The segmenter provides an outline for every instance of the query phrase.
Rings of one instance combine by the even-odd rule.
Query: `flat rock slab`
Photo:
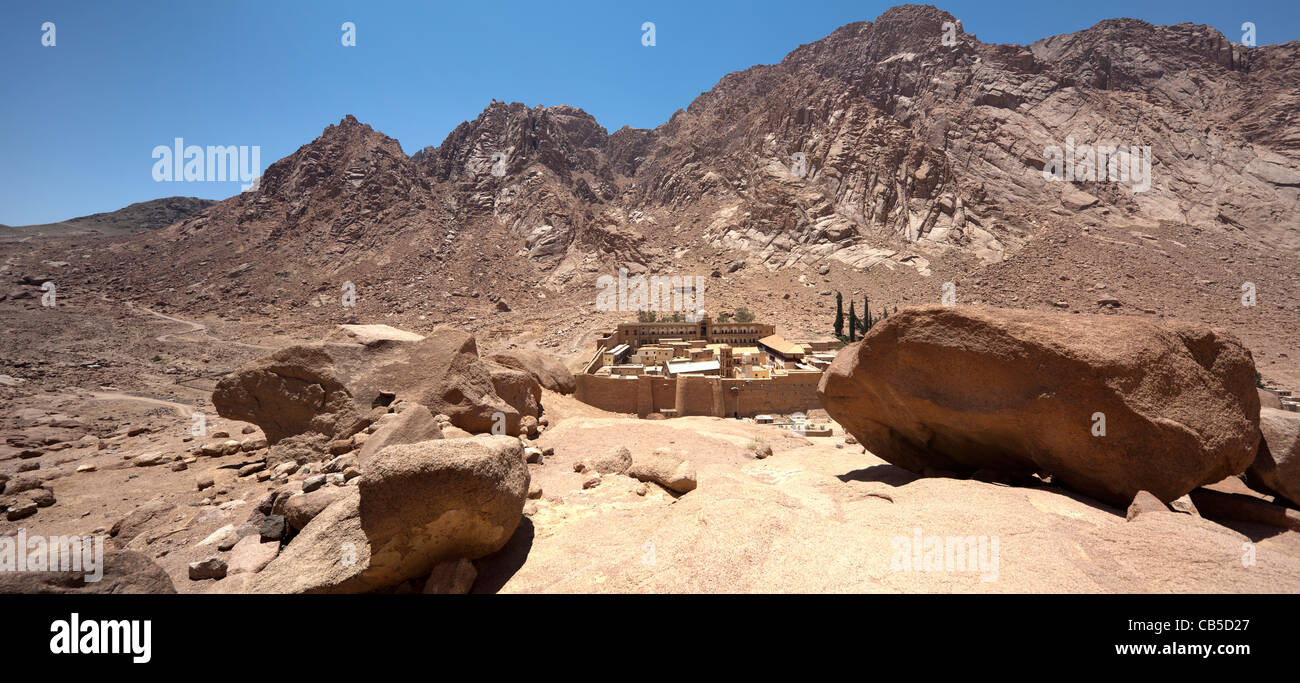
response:
[[[228,566],[227,571],[228,575],[243,573],[257,573],[278,556],[280,549],[279,541],[262,542],[257,535],[247,535],[237,542],[231,550],[227,562]]]

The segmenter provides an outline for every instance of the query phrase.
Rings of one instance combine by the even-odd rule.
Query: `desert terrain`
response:
[[[1300,164],[1300,42],[1245,49],[1205,25],[1156,26],[1124,18],[1024,46],[987,44],[963,32],[954,47],[939,43],[947,12],[910,4],[841,28],[771,64],[727,75],[657,129],[607,131],[578,107],[494,102],[436,146],[406,154],[398,142],[348,114],[265,171],[257,188],[216,203],[180,197],[46,226],[0,227],[0,459],[1,534],[110,535],[113,552],[140,553],[155,569],[114,574],[113,592],[743,592],[1288,593],[1300,591],[1300,512],[1294,443],[1270,442],[1278,473],[1266,488],[1246,474],[1262,439],[1255,376],[1263,387],[1300,392]],[[904,467],[905,457],[862,445],[883,409],[839,394],[809,413],[832,425],[832,436],[813,437],[747,420],[695,416],[659,420],[604,412],[550,386],[536,366],[502,366],[495,355],[529,351],[576,373],[596,350],[596,339],[637,312],[596,310],[597,278],[618,271],[706,278],[703,308],[713,314],[746,308],[789,338],[830,336],[837,293],[861,306],[864,296],[919,329],[945,315],[935,304],[989,311],[987,363],[1015,360],[996,340],[1024,313],[1048,331],[1024,343],[1106,385],[1159,427],[1171,419],[1156,406],[1208,395],[1205,424],[1180,418],[1206,462],[1153,503],[1094,487],[1076,462],[962,462]],[[1042,176],[1042,150],[1067,138],[1137,140],[1152,148],[1151,188],[1139,194],[1106,182],[1050,182]],[[934,342],[938,364],[960,359],[960,340],[909,337],[899,321],[840,353],[863,354],[860,369],[836,368],[863,387],[911,388],[925,365],[904,354],[895,373],[869,371],[886,336],[903,349]],[[461,492],[485,522],[413,521],[407,486]],[[927,537],[972,539],[989,562],[964,569],[927,568],[921,560]],[[1156,340],[1138,350],[1064,351],[1072,324]],[[988,379],[971,370],[905,399],[939,405]],[[922,421],[936,434],[986,455],[984,434],[957,439],[942,414]],[[1143,384],[1138,367],[1173,367],[1182,352],[1204,368],[1179,366],[1159,388]],[[513,417],[507,437],[478,424],[496,405]],[[1198,355],[1209,337],[1235,355],[1233,369]],[[332,538],[363,545],[360,570],[344,563]],[[1044,371],[1041,393],[1092,388]],[[1278,401],[1263,437],[1295,429]],[[298,379],[315,392],[265,384],[266,377]],[[7,590],[55,590],[36,577]],[[1250,458],[1222,455],[1239,436]],[[885,425],[903,434],[911,407]],[[650,471],[666,460],[690,477]],[[391,443],[392,463],[365,447]],[[975,398],[964,405],[972,416],[989,407]],[[791,173],[795,152],[809,167]]]

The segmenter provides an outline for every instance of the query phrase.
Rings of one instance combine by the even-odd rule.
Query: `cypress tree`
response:
[[[849,318],[849,342],[855,342],[857,339],[857,333],[858,322],[855,313],[855,303],[851,301],[850,303]]]
[[[844,314],[842,306],[842,293],[836,292],[836,315],[834,323],[834,332],[836,339],[844,340]]]

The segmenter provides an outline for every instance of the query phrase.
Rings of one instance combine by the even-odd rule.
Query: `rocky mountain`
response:
[[[580,318],[555,321],[556,311],[591,312],[597,277],[625,266],[633,273],[709,275],[715,309],[748,304],[792,328],[821,329],[831,289],[900,303],[934,302],[946,281],[960,287],[962,301],[1035,308],[1093,308],[1102,299],[1153,315],[1196,318],[1260,333],[1260,344],[1290,345],[1300,295],[1293,278],[1300,252],[1300,129],[1294,113],[1300,94],[1299,42],[1250,48],[1234,44],[1212,27],[1118,19],[1025,46],[983,43],[945,11],[907,4],[797,48],[778,63],[731,73],[656,129],[608,131],[580,108],[492,102],[476,119],[459,125],[440,145],[405,154],[399,143],[349,116],[265,171],[259,186],[154,233],[91,255],[90,285],[120,288],[177,310],[278,316],[289,311],[331,322],[383,315],[396,324],[449,319],[473,328],[511,308],[555,329],[577,325]],[[1270,306],[1243,320],[1238,299],[1243,281],[1268,291]],[[350,311],[327,306],[351,285],[362,303]]]
[[[1212,28],[1118,19],[1025,46],[985,44],[944,11],[910,4],[841,28],[773,63],[730,74],[654,130],[608,129],[577,107],[494,102],[436,146],[414,151],[349,115],[266,170],[252,189],[215,204],[178,197],[77,221],[106,228],[31,230],[0,246],[0,531],[109,536],[105,582],[77,583],[68,572],[0,572],[0,592],[84,592],[1294,592],[1300,589],[1300,422],[1284,395],[1300,390],[1300,248],[1297,42],[1254,48],[1236,45]],[[863,341],[845,346],[820,379],[811,431],[711,416],[640,419],[582,402],[573,370],[591,358],[601,334],[634,312],[597,310],[600,278],[620,270],[706,282],[700,306],[715,315],[744,307],[791,338],[831,333],[837,291],[849,305],[892,311]],[[930,571],[921,550],[980,536],[946,571]]]
[[[191,197],[170,197],[135,203],[115,211],[98,213],[55,223],[25,226],[0,226],[0,241],[15,241],[34,237],[100,235],[113,237],[149,232],[165,227],[214,205],[216,201]]]

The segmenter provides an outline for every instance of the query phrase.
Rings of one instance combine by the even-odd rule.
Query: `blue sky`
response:
[[[788,52],[852,21],[871,20],[895,3],[862,0],[637,2],[632,0],[445,2],[358,2],[255,0],[148,2],[38,2],[6,0],[0,10],[0,92],[0,224],[19,225],[49,222],[118,208],[134,202],[175,195],[221,199],[239,192],[238,182],[154,182],[152,150],[181,136],[188,145],[260,145],[262,168],[292,152],[348,113],[399,140],[408,154],[441,141],[459,122],[474,118],[493,98],[535,105],[569,104],[586,110],[611,132],[622,126],[656,127],[728,72],[778,61]],[[1300,39],[1300,3],[1290,0],[1228,2],[1201,0],[1066,3],[1055,0],[996,2],[974,0],[935,3],[964,21],[964,28],[986,42],[1017,43],[1084,29],[1107,17],[1129,16],[1160,24],[1192,22],[1212,25],[1239,42],[1243,21],[1255,22],[1259,45]],[[356,47],[341,46],[342,23],[356,23]],[[641,45],[641,24],[655,22],[656,46]],[[55,22],[55,47],[41,46],[43,22]]]

